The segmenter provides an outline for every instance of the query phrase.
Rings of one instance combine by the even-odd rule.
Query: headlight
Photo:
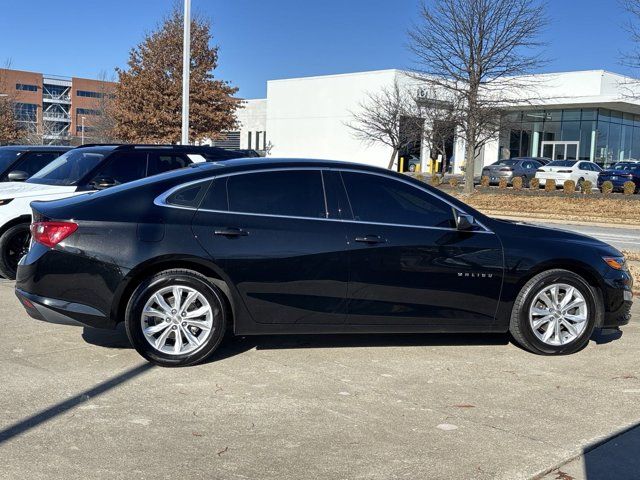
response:
[[[4,199],[0,200],[0,206],[3,206],[8,204],[14,199]]]
[[[616,270],[626,270],[627,266],[626,261],[624,257],[603,257],[603,260],[612,268]]]

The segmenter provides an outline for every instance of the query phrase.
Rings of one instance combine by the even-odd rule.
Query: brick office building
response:
[[[0,69],[0,94],[8,95],[14,102],[17,121],[41,144],[72,144],[81,143],[83,136],[90,139],[92,128],[104,105],[104,99],[113,93],[114,83],[89,79],[64,77],[16,70]]]

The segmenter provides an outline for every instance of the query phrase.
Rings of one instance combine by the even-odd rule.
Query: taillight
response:
[[[71,222],[52,222],[47,221],[43,222],[31,223],[31,233],[33,240],[47,247],[52,248],[75,232],[78,228],[78,224]]]

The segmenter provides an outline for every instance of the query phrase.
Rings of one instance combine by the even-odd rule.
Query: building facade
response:
[[[104,100],[113,95],[114,83],[74,77],[63,77],[32,72],[4,69],[0,69],[0,93],[7,96],[13,100],[17,120],[33,143],[52,144],[81,144],[84,138],[89,138],[104,108]]]
[[[508,113],[502,119],[502,132],[484,146],[476,163],[477,173],[484,166],[504,157],[537,156],[558,159],[584,159],[606,166],[621,160],[640,159],[640,91],[638,80],[602,70],[595,70],[536,75],[527,77],[528,91],[513,91]],[[381,144],[364,143],[356,138],[348,126],[368,92],[375,92],[396,82],[420,95],[420,83],[399,69],[356,73],[268,81],[267,86],[267,99],[248,100],[239,114],[243,118],[238,136],[243,147],[255,145],[257,131],[269,133],[265,149],[269,155],[283,157],[309,157],[360,162],[386,167],[392,154],[391,148]],[[444,157],[431,151],[428,145],[421,145],[415,153],[421,169],[425,171],[432,167],[460,174],[464,166],[465,143],[453,128],[451,134],[451,146]],[[410,165],[407,157],[396,163],[396,168],[406,170]]]

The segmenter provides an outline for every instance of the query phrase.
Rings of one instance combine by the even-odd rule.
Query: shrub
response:
[[[575,181],[571,180],[566,180],[563,185],[563,189],[564,193],[569,194],[571,194],[575,193],[576,189],[576,185]]]
[[[459,181],[457,177],[451,177],[449,180],[449,185],[453,188],[457,188],[459,184]]]
[[[584,180],[581,184],[581,187],[582,193],[587,194],[592,194],[593,184],[592,182],[588,180]]]
[[[508,183],[507,179],[503,177],[499,179],[499,188],[502,189],[506,189],[508,185]]]
[[[515,190],[519,191],[522,190],[523,186],[523,181],[522,177],[514,177],[512,180],[512,185],[514,189]]]
[[[547,179],[545,183],[545,191],[552,192],[556,190],[556,183],[554,179]]]
[[[436,174],[432,174],[431,178],[430,179],[430,184],[433,186],[437,186],[441,184],[442,182],[442,177]]]
[[[628,181],[623,184],[623,191],[624,195],[631,195],[635,193],[636,187],[634,182],[632,181]]]
[[[490,181],[489,176],[483,175],[481,178],[480,182],[480,186],[484,188],[485,188],[489,187]]]
[[[538,190],[539,188],[539,179],[537,178],[532,178],[529,183],[529,188],[533,190]]]
[[[611,181],[604,181],[602,185],[601,190],[604,195],[608,195],[612,193],[613,189],[613,185]]]

